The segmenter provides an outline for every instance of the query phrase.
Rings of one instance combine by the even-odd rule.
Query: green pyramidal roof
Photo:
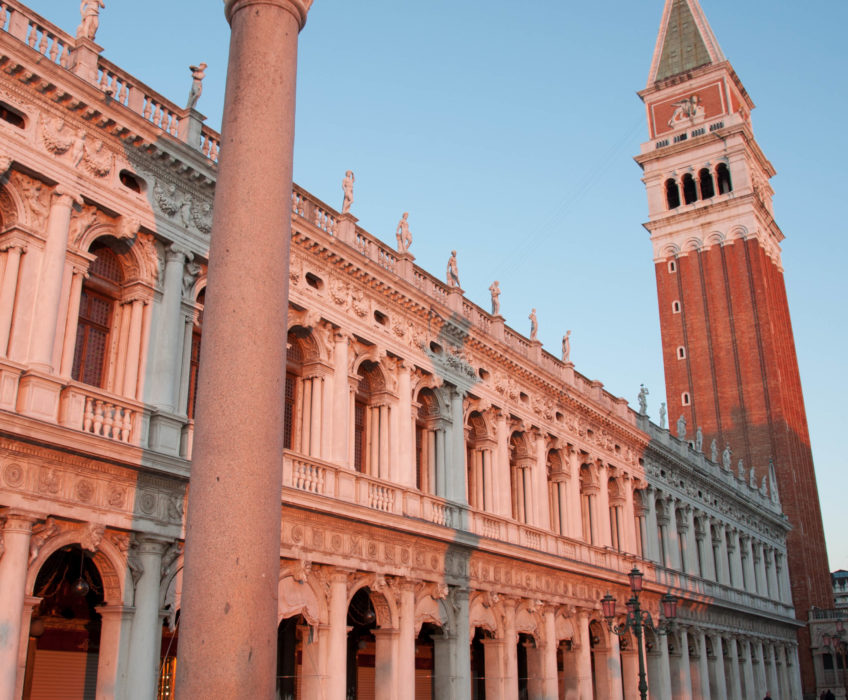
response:
[[[697,0],[667,0],[654,57],[654,65],[650,82],[657,82],[711,63],[724,60],[722,53],[701,9]]]

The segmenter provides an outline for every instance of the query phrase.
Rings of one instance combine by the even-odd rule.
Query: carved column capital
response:
[[[55,199],[52,200],[52,204],[66,206],[70,208],[76,202],[79,206],[84,206],[84,201],[79,193],[64,185],[60,184],[53,190],[52,194]]]
[[[231,25],[235,14],[239,11],[250,7],[254,5],[270,5],[278,7],[292,14],[298,22],[299,30],[305,26],[308,12],[312,4],[313,0],[224,0],[225,4],[225,15],[228,21]]]
[[[187,260],[191,261],[193,259],[193,255],[190,250],[177,244],[171,244],[166,250],[165,254],[166,262],[176,262],[183,263]]]

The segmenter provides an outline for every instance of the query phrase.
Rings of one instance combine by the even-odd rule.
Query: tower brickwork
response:
[[[697,0],[666,0],[662,21],[647,86],[640,94],[646,106],[650,139],[636,160],[642,165],[648,195],[650,219],[646,226],[651,235],[657,284],[669,416],[673,422],[683,415],[690,437],[701,427],[705,453],[714,449],[726,468],[750,482],[776,479],[783,508],[793,527],[788,539],[788,564],[796,615],[804,621],[811,606],[832,607],[833,600],[817,488],[781,261],[782,232],[774,220],[769,180],[776,172],[756,143],[749,116],[754,104],[721,50]],[[813,668],[806,628],[799,630],[804,688],[814,688]]]

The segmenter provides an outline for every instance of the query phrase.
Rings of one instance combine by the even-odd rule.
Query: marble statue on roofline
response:
[[[666,403],[662,402],[660,405],[659,413],[659,417],[660,421],[659,426],[661,429],[665,429],[666,425],[666,418],[667,414]]]
[[[456,254],[456,250],[453,250],[447,264],[447,283],[449,288],[459,288],[460,284],[459,280]]]
[[[205,76],[205,72],[207,65],[204,61],[196,65],[189,66],[192,76],[192,81],[186,109],[194,109],[202,93],[202,81]]]
[[[528,317],[531,323],[530,332],[530,340],[537,340],[538,328],[538,322],[535,308],[534,307]]]
[[[355,180],[354,174],[352,170],[347,170],[342,184],[343,192],[343,197],[342,214],[346,214],[350,213],[351,206],[354,200],[353,193],[353,188]]]
[[[570,348],[571,350],[570,340],[571,330],[567,330],[562,340],[562,361],[566,363],[570,362]]]
[[[697,453],[702,453],[703,441],[703,434],[701,426],[698,426],[696,431],[695,442],[695,449]]]
[[[681,414],[677,422],[677,437],[681,439],[685,439],[687,430],[686,421],[685,416]]]
[[[408,221],[408,212],[404,212],[401,219],[398,224],[396,232],[397,246],[398,252],[403,253],[408,252],[412,242],[412,236],[409,230]]]
[[[82,0],[80,6],[81,22],[77,29],[76,36],[79,38],[85,38],[94,41],[99,25],[99,12],[101,8],[105,8],[105,4],[104,0]]]
[[[726,445],[722,453],[722,466],[725,471],[731,471],[731,457],[732,453],[728,443]]]
[[[489,288],[491,296],[492,315],[496,316],[500,314],[500,308],[499,297],[501,293],[499,286],[499,283],[496,279]]]
[[[637,397],[639,408],[639,415],[644,416],[647,414],[647,395],[649,394],[649,390],[645,386],[644,384],[640,384],[640,389]]]
[[[714,464],[718,462],[718,452],[717,443],[715,438],[713,438],[710,445],[710,450],[711,460]]]

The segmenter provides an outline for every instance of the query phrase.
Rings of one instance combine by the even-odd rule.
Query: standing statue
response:
[[[722,466],[725,471],[731,471],[731,457],[732,453],[728,443],[726,445],[722,453]]]
[[[703,435],[702,430],[700,426],[698,426],[696,431],[695,444],[695,449],[698,453],[702,453],[703,439]]]
[[[500,311],[499,297],[501,293],[499,286],[499,283],[496,279],[489,288],[491,295],[492,315],[497,316],[499,315]]]
[[[105,4],[104,0],[82,0],[80,6],[81,22],[77,29],[76,34],[77,38],[86,38],[93,41],[99,26],[99,12],[101,8],[105,8]]]
[[[570,340],[571,330],[567,330],[562,340],[562,360],[565,364],[570,362]]]
[[[711,460],[714,464],[718,462],[718,456],[717,443],[714,437],[711,442],[710,448],[711,452]]]
[[[537,340],[538,324],[536,311],[534,307],[528,317],[531,323],[530,335],[530,339],[533,341]]]
[[[666,418],[667,412],[666,407],[666,403],[662,402],[659,409],[660,423],[659,427],[664,430],[666,426]]]
[[[342,215],[350,212],[351,206],[354,200],[353,195],[353,187],[355,180],[354,174],[351,170],[347,170],[344,177],[342,185],[344,197],[343,195]]]
[[[644,417],[647,413],[647,395],[649,394],[649,390],[643,385],[645,384],[640,384],[640,389],[638,393],[639,414]]]
[[[397,246],[398,252],[404,253],[408,252],[412,242],[412,237],[408,225],[408,212],[404,212],[401,219],[398,224],[396,232]]]
[[[741,481],[745,481],[745,470],[743,460],[741,457],[738,462],[737,468],[738,472],[738,477]]]
[[[757,489],[757,480],[755,472],[755,467],[752,466],[749,476],[749,484],[752,489]]]
[[[205,71],[207,67],[207,63],[203,62],[195,66],[189,66],[192,76],[192,81],[186,109],[194,109],[202,93],[202,81],[205,76]]]
[[[687,430],[686,421],[685,416],[681,414],[677,422],[677,437],[681,439],[685,439]]]
[[[460,285],[459,280],[456,255],[456,251],[453,250],[447,264],[447,283],[449,288],[459,288]]]

